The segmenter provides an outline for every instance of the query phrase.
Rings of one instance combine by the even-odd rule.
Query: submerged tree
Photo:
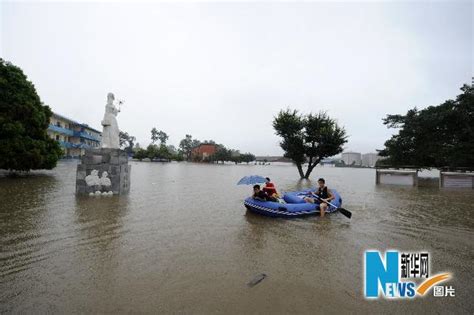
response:
[[[143,159],[148,157],[148,153],[147,150],[141,148],[137,148],[139,149],[136,149],[134,156],[135,159],[137,159],[141,161]]]
[[[240,161],[243,162],[247,163],[247,164],[253,161],[255,161],[255,155],[254,155],[251,153],[245,153],[240,155]]]
[[[400,166],[414,166],[419,168],[444,167],[474,167],[474,87],[464,85],[461,89],[463,93],[457,96],[456,100],[448,100],[437,106],[430,106],[422,110],[415,108],[410,110],[404,115],[388,115],[383,121],[388,128],[396,128],[400,129],[398,133],[385,142],[385,148],[379,151],[380,156],[387,157],[383,161],[383,165]]]
[[[231,154],[232,156],[231,150],[227,149],[224,145],[220,144],[218,144],[216,150],[216,152],[210,156],[209,155],[208,161],[213,162],[217,162],[221,161],[223,163],[226,161],[230,161],[231,159]],[[208,142],[207,142],[205,143],[210,143]]]
[[[184,139],[181,140],[179,144],[179,153],[184,156],[187,161],[191,160],[191,156],[193,145],[193,140],[191,135],[190,134],[186,134]]]
[[[51,169],[55,167],[58,160],[63,153],[57,141],[50,138],[47,133],[50,118],[52,114],[50,108],[42,103],[32,83],[28,81],[26,76],[20,68],[15,66],[10,63],[0,59],[0,169],[16,170],[21,171],[28,171],[32,169]]]
[[[300,115],[297,110],[292,110],[288,109],[280,111],[278,115],[274,118],[273,125],[277,135],[283,138],[280,144],[285,153],[284,156],[293,160],[297,167],[300,177],[308,179],[313,169],[321,160],[339,153],[343,152],[343,145],[347,142],[347,138],[345,130],[337,124],[335,120],[330,118],[324,111],[317,114]],[[309,162],[306,171],[303,170],[303,163]]]

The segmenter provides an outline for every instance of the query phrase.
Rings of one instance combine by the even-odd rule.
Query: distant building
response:
[[[350,166],[351,165],[356,165],[360,166],[361,164],[361,153],[355,152],[345,152],[341,154],[341,157],[345,164],[346,165]]]
[[[365,153],[367,154],[362,154],[362,165],[365,166],[370,167],[374,167],[376,163],[380,158],[378,154],[379,153]]]
[[[50,123],[47,132],[49,137],[58,141],[64,153],[64,157],[71,158],[77,158],[83,155],[87,149],[100,147],[101,136],[101,132],[83,123],[80,123],[64,116],[54,113],[53,114],[50,119]]]
[[[335,167],[336,163],[336,161],[337,160],[331,159],[327,158],[329,159],[324,159],[320,161],[319,165],[325,167]]]
[[[214,154],[217,150],[217,144],[203,143],[193,148],[191,152],[192,160],[195,160],[202,161]]]

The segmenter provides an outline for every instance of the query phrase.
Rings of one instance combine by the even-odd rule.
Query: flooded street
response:
[[[296,168],[290,165],[261,166],[176,163],[165,164],[132,162],[131,190],[129,196],[99,197],[75,197],[75,161],[61,162],[54,171],[36,172],[28,177],[0,178],[0,312],[111,313],[119,312],[228,313],[400,312],[453,313],[472,313],[474,309],[472,264],[474,260],[474,194],[472,190],[441,190],[436,187],[375,186],[375,169],[316,168],[312,174],[313,182],[299,182]],[[453,279],[448,283],[456,289],[456,297],[439,298],[429,295],[409,301],[395,300],[365,300],[363,296],[363,254],[366,249],[413,251],[429,251],[432,269],[430,275],[445,271],[453,272]],[[246,212],[242,200],[251,193],[251,186],[235,186],[240,177],[253,174],[269,176],[281,191],[290,191],[316,185],[315,178],[324,177],[328,186],[337,189],[343,198],[343,206],[354,214],[351,220],[337,213],[322,219],[316,216],[289,220],[268,218]],[[246,284],[261,272],[268,276],[253,288]]]

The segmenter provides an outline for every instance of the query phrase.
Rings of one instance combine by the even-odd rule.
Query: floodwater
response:
[[[325,177],[329,186],[337,189],[343,197],[343,206],[354,214],[351,220],[337,213],[321,219],[317,216],[298,219],[274,219],[247,213],[241,202],[250,192],[250,186],[236,186],[236,182],[244,175],[257,174],[270,176],[280,190],[287,191],[308,187],[311,183],[298,181],[297,170],[292,166],[218,165],[132,162],[131,192],[128,196],[100,197],[75,197],[75,161],[61,162],[54,171],[35,172],[28,177],[0,178],[0,312],[107,313],[317,313],[419,312],[432,313],[474,313],[473,284],[474,194],[472,190],[441,190],[436,187],[418,187],[376,186],[374,169],[316,168],[312,178]],[[431,290],[427,297],[410,300],[365,300],[363,296],[363,252],[368,249],[414,251],[430,251],[431,275],[445,271],[451,271],[454,278],[445,284],[455,287],[455,297],[433,297]],[[246,285],[262,272],[268,276],[252,288]]]

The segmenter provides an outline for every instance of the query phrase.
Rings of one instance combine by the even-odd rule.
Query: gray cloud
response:
[[[366,152],[380,148],[392,132],[382,125],[381,118],[388,113],[402,113],[414,106],[422,107],[437,104],[458,94],[458,87],[471,81],[473,56],[472,1],[461,2],[347,3],[154,3],[2,3],[0,48],[2,57],[21,67],[35,84],[42,99],[57,112],[99,128],[107,93],[111,91],[126,102],[118,119],[121,129],[135,135],[141,144],[148,144],[150,129],[154,126],[170,134],[170,143],[176,144],[187,132],[202,140],[213,139],[230,147],[259,154],[281,154],[277,139],[271,127],[272,118],[280,109],[290,106],[304,112],[326,110],[346,128],[350,137],[346,148]]]

